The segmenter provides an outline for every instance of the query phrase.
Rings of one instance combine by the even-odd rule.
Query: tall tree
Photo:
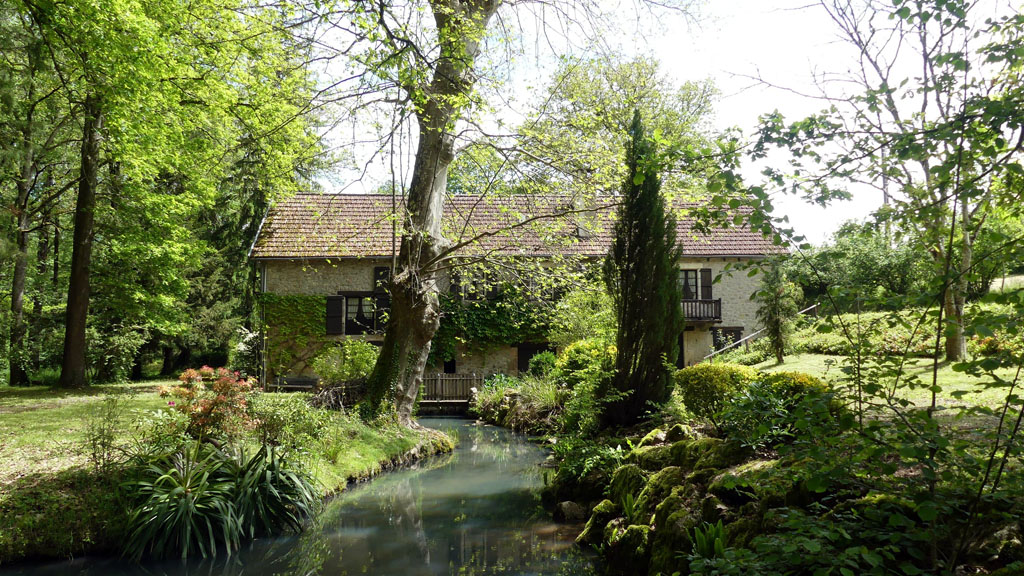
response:
[[[800,291],[799,286],[788,280],[780,261],[771,261],[764,267],[761,286],[754,296],[759,306],[755,315],[764,330],[771,350],[780,365],[784,360],[784,354],[796,315],[799,311]]]
[[[626,172],[612,246],[605,262],[605,279],[614,300],[618,324],[616,370],[613,382],[601,393],[606,402],[603,408],[603,420],[606,424],[627,425],[639,420],[652,404],[662,403],[668,399],[670,374],[667,366],[675,364],[679,351],[678,338],[683,329],[682,296],[678,280],[678,264],[682,248],[676,245],[676,218],[666,210],[659,174],[660,162],[654,142],[645,135],[640,113],[636,110],[630,129],[631,140],[626,151]]]

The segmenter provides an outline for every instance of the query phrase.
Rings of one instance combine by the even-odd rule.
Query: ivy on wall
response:
[[[546,342],[549,325],[550,307],[548,303],[532,299],[511,288],[507,288],[495,298],[476,301],[465,301],[451,293],[442,295],[440,301],[442,313],[440,326],[433,340],[430,361],[435,363],[455,358],[457,344],[462,343],[471,351],[484,351],[502,345],[514,345],[525,342]]]
[[[264,310],[264,326],[266,358],[271,377],[301,372],[331,339],[326,334],[326,296],[318,295],[291,295],[261,294],[259,298]]]

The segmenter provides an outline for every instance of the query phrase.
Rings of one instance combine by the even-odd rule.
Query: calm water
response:
[[[541,508],[536,494],[543,481],[538,465],[544,458],[543,450],[504,430],[455,419],[425,419],[420,422],[433,428],[458,430],[460,444],[453,454],[424,460],[415,468],[393,472],[349,491],[330,502],[321,516],[302,535],[257,541],[234,556],[201,561],[148,563],[134,565],[112,560],[84,560],[0,571],[0,575],[179,576],[255,576],[458,575],[554,575],[573,576],[594,573],[589,560],[575,551],[572,542],[578,529],[555,525]]]

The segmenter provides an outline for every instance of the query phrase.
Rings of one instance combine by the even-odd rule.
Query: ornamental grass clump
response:
[[[315,511],[319,498],[312,479],[272,448],[262,447],[251,455],[243,451],[231,453],[206,443],[194,442],[176,452],[152,461],[141,470],[138,477],[126,486],[134,498],[128,521],[128,534],[123,554],[137,560],[146,555],[163,557],[178,555],[183,558],[199,554],[205,558],[223,550],[229,554],[238,549],[241,542],[259,535],[288,530],[300,531],[305,520]]]

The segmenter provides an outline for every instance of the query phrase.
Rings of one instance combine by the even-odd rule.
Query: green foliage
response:
[[[86,420],[85,447],[87,455],[96,472],[102,474],[111,472],[113,468],[124,461],[125,454],[120,437],[120,430],[130,398],[129,394],[116,393],[105,395],[98,410],[91,412]]]
[[[795,318],[799,310],[799,303],[801,296],[799,288],[787,279],[780,262],[772,262],[763,269],[761,288],[753,295],[758,304],[756,318],[762,326],[769,345],[777,361],[782,363]]]
[[[353,339],[344,341],[336,346],[329,345],[325,346],[319,355],[312,361],[311,366],[325,384],[341,384],[368,377],[372,371],[379,355],[380,348],[366,341]]]
[[[717,417],[721,428],[727,435],[754,449],[776,446],[794,439],[800,431],[812,429],[819,433],[827,431],[832,419],[831,395],[827,386],[817,378],[806,374],[793,372],[763,373],[759,378],[735,394]],[[836,427],[829,432],[836,433]]]
[[[270,395],[257,392],[249,395],[247,402],[248,416],[260,441],[264,445],[298,448],[322,438],[328,431],[331,418],[329,411],[313,408],[309,403],[309,395],[300,393],[281,395]]]
[[[699,526],[695,526],[693,530],[693,548],[692,553],[694,557],[705,559],[723,558],[725,555],[725,530],[720,519],[717,523],[713,524],[706,522]]]
[[[548,318],[543,307],[514,286],[504,285],[496,298],[468,301],[453,293],[442,295],[440,299],[442,314],[441,324],[432,341],[431,357],[434,362],[454,359],[456,352],[456,345],[461,342],[475,350],[484,351],[499,345],[515,345],[525,342],[542,342],[546,340]]]
[[[680,304],[682,295],[677,276],[681,249],[676,242],[676,217],[667,211],[661,193],[660,166],[656,144],[645,135],[640,113],[636,109],[630,131],[631,140],[626,147],[626,171],[612,245],[605,261],[604,278],[614,302],[617,324],[615,373],[609,386],[599,388],[598,394],[606,404],[602,413],[603,424],[633,424],[650,409],[649,404],[662,404],[669,398],[671,376],[666,365],[674,364],[679,352],[678,337],[684,322]]]
[[[518,431],[537,434],[547,434],[556,432],[563,426],[560,417],[569,392],[552,379],[532,376],[513,377],[497,374],[487,379],[472,401],[470,408],[473,413],[488,422],[494,423]]]
[[[569,391],[562,417],[562,429],[568,433],[581,434],[585,436],[595,433],[600,425],[601,414],[605,407],[604,403],[598,395],[599,390],[607,387],[614,374],[614,363],[617,356],[615,347],[600,339],[578,341],[570,345],[559,354],[551,378],[558,382]]]
[[[720,363],[703,363],[678,370],[675,374],[675,385],[681,392],[683,402],[689,411],[698,417],[716,422],[717,416],[731,398],[759,378],[759,372],[746,366]]]
[[[738,364],[752,366],[766,361],[772,358],[773,354],[768,339],[760,338],[748,343],[733,348],[715,356],[710,360],[715,363]],[[795,343],[792,347],[795,352]]]
[[[548,341],[562,349],[580,340],[595,339],[614,341],[616,330],[616,318],[612,300],[605,286],[595,283],[575,288],[558,301],[551,315],[551,327],[548,334]]]
[[[299,364],[308,364],[329,341],[326,335],[326,297],[315,295],[282,295],[263,293],[259,299],[263,309],[267,364],[272,375],[285,375],[291,373]]]
[[[237,549],[242,540],[284,529],[301,530],[303,521],[314,509],[319,497],[310,480],[274,451],[263,447],[250,456],[241,451],[235,457],[207,444],[196,442],[184,449],[149,463],[127,487],[135,502],[129,515],[128,528],[129,536],[124,545],[125,554],[137,559],[147,554],[162,557],[178,554],[183,558],[199,553],[202,557],[215,556],[221,546],[229,553]]]
[[[554,370],[556,366],[556,356],[554,352],[550,351],[543,351],[530,358],[527,371],[529,375],[540,378],[547,378]]]
[[[610,477],[613,471],[622,465],[627,453],[619,446],[611,447],[599,442],[572,436],[562,437],[553,447],[554,453],[559,461],[559,473],[580,481],[593,472],[598,471]]]

